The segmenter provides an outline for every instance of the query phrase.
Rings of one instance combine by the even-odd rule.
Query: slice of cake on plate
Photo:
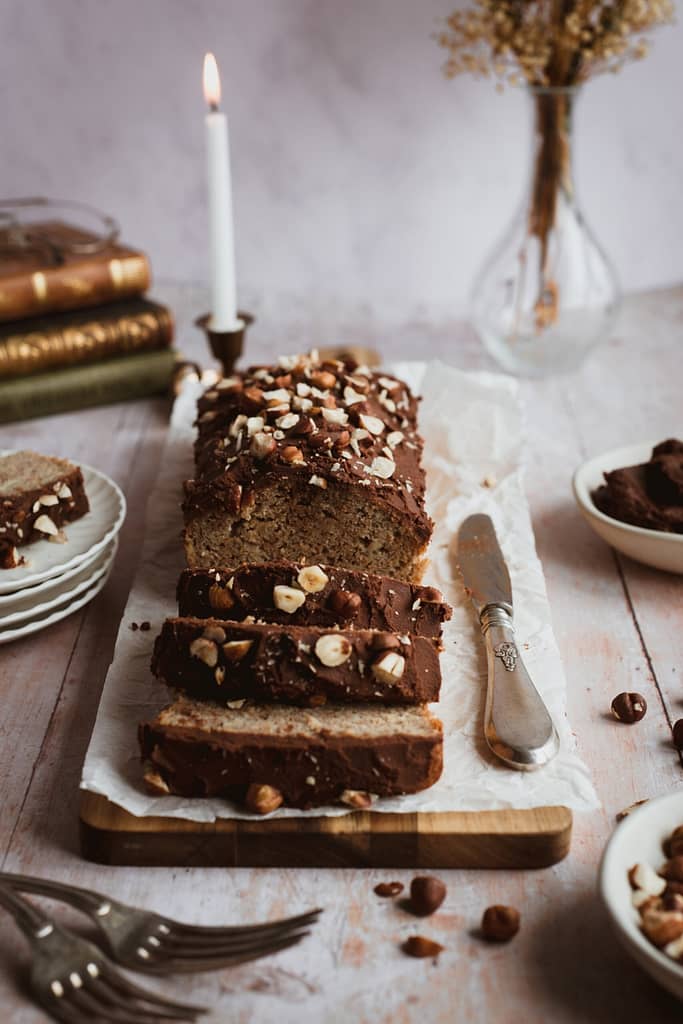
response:
[[[81,469],[66,459],[42,455],[32,451],[26,450],[0,456],[0,567],[13,568],[20,563],[16,549],[39,540],[64,541],[63,529],[64,525],[81,517],[90,511]]]

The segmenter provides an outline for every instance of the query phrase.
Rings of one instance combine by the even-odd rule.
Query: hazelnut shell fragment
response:
[[[403,943],[402,948],[403,952],[412,957],[419,958],[435,958],[443,951],[444,947],[438,943],[423,936],[415,935],[417,936],[411,936]]]
[[[403,883],[396,881],[380,883],[374,887],[374,893],[382,898],[392,898],[402,893],[404,889]]]

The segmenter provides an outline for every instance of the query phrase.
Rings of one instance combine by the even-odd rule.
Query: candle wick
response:
[[[218,103],[214,101],[211,101],[209,105],[210,112],[218,112],[219,106],[218,108]]]

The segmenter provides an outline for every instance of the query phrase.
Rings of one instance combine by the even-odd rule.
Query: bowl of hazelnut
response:
[[[655,568],[674,573],[683,573],[683,441],[670,439],[657,444],[643,443],[611,451],[587,461],[576,470],[573,479],[573,492],[579,510],[592,529],[613,548],[635,560]]]
[[[620,941],[643,969],[670,992],[683,1001],[683,788],[661,797],[646,801],[626,815],[616,828],[605,849],[599,873],[600,894]]]

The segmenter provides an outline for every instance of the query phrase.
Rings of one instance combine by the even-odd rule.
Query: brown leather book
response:
[[[54,367],[63,367],[102,361],[115,355],[159,349],[171,345],[174,326],[172,314],[167,308],[145,299],[133,299],[122,303],[112,303],[91,310],[58,314],[46,317],[0,325],[0,381],[41,372]]]
[[[51,247],[22,249],[12,244],[11,231],[7,229],[0,230],[0,322],[16,320],[53,312],[85,308],[113,300],[139,295],[149,288],[151,281],[150,264],[143,253],[119,244],[110,244],[96,252],[86,254],[70,251],[69,244],[95,242],[97,236],[80,228],[57,221],[47,221],[35,226],[54,243]]]

